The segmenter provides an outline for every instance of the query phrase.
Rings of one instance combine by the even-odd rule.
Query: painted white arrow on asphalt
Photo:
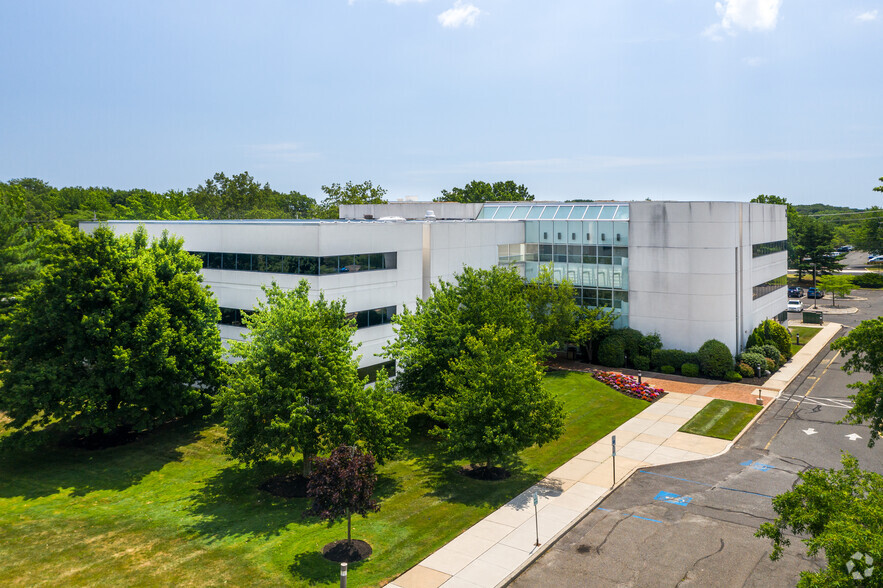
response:
[[[846,437],[853,441],[863,438],[861,436],[855,433],[851,433],[853,434],[848,434],[844,436]]]
[[[802,431],[807,435],[811,435],[819,433],[813,428],[809,428]]]

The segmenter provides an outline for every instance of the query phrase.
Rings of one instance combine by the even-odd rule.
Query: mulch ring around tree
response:
[[[258,488],[275,496],[286,498],[303,498],[307,497],[307,486],[308,478],[299,474],[290,473],[286,474],[279,474],[272,477],[260,484]]]
[[[322,550],[322,554],[325,559],[336,562],[341,562],[350,563],[360,561],[370,556],[373,551],[371,547],[367,542],[360,540],[339,540],[325,545]]]
[[[481,465],[470,464],[472,465],[461,467],[459,472],[468,477],[479,480],[490,481],[497,481],[506,479],[510,477],[510,472],[503,468],[495,466],[488,467]]]

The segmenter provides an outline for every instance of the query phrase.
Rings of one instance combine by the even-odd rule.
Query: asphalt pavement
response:
[[[727,453],[706,460],[642,468],[636,472],[509,584],[516,587],[553,586],[765,586],[795,586],[801,571],[817,569],[825,564],[824,558],[806,558],[804,544],[796,537],[780,561],[769,561],[770,541],[753,537],[760,523],[775,519],[771,498],[795,486],[798,474],[809,468],[837,468],[844,450],[856,455],[862,468],[883,473],[883,446],[868,449],[869,430],[864,426],[838,423],[851,405],[847,384],[862,378],[862,374],[848,375],[841,370],[845,358],[827,347],[809,363],[747,433]],[[859,312],[835,317],[845,327],[838,336],[844,335],[861,321],[883,315],[883,293],[876,291],[855,291],[859,299],[850,302]]]

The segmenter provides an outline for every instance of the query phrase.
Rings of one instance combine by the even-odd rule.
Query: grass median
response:
[[[283,500],[256,489],[269,476],[292,467],[292,463],[271,462],[248,469],[231,460],[222,452],[223,429],[215,424],[194,420],[164,427],[128,445],[95,451],[58,449],[0,455],[0,586],[30,586],[48,582],[70,586],[99,585],[256,585],[337,586],[339,565],[324,560],[319,552],[325,543],[346,537],[346,523],[328,524],[303,516],[307,499]],[[553,443],[523,451],[511,478],[498,482],[482,482],[459,475],[457,466],[437,453],[434,442],[416,438],[401,458],[380,467],[376,494],[382,504],[379,513],[353,518],[353,537],[370,542],[375,552],[368,560],[350,565],[351,584],[367,587],[394,578],[647,406],[645,402],[623,396],[582,373],[552,372],[544,382],[565,405],[567,416],[565,435]]]
[[[719,399],[714,399],[679,429],[682,432],[728,440],[734,439],[762,408],[761,406]]]

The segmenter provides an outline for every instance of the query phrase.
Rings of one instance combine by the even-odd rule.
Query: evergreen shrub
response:
[[[732,371],[734,366],[734,360],[732,354],[727,346],[723,343],[714,339],[704,342],[699,351],[699,365],[702,373],[714,378],[723,378],[727,373]]]

